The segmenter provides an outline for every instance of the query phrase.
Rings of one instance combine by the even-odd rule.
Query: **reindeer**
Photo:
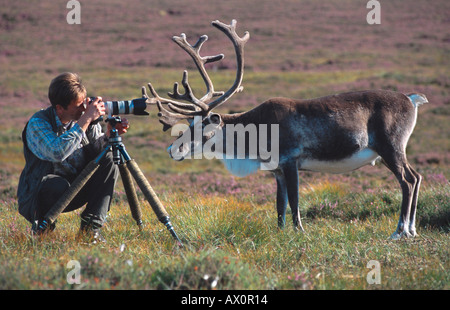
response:
[[[285,225],[285,217],[288,201],[291,209],[294,228],[303,232],[298,204],[299,200],[299,170],[339,173],[344,173],[381,160],[392,172],[400,184],[402,192],[401,210],[398,225],[391,238],[414,237],[416,233],[415,222],[417,202],[422,176],[411,167],[406,156],[406,146],[416,124],[418,107],[428,101],[425,95],[417,93],[406,94],[385,90],[370,90],[343,93],[312,99],[271,98],[247,112],[230,114],[221,114],[212,112],[236,93],[242,91],[242,83],[244,70],[244,46],[250,36],[247,31],[242,38],[236,32],[236,20],[229,25],[214,20],[211,24],[229,37],[235,49],[237,66],[236,78],[232,86],[225,92],[216,92],[204,65],[223,59],[224,55],[200,57],[200,49],[208,37],[203,34],[193,46],[187,42],[185,34],[172,37],[174,41],[191,56],[206,85],[206,94],[198,100],[189,84],[187,71],[183,72],[182,84],[185,91],[183,95],[179,91],[178,83],[174,84],[173,92],[168,94],[169,98],[160,97],[150,82],[148,87],[153,97],[149,99],[144,86],[141,90],[148,103],[156,104],[159,110],[158,116],[164,131],[175,126],[180,120],[188,120],[191,124],[167,150],[175,160],[183,160],[187,155],[202,152],[202,146],[214,139],[223,143],[222,153],[229,149],[227,126],[231,124],[264,124],[277,125],[276,141],[279,148],[279,156],[277,164],[271,170],[275,177],[277,185],[276,205],[278,216],[278,226],[282,229]],[[251,166],[243,175],[259,170],[255,163],[262,163],[267,160],[258,156],[251,158],[246,144],[246,158],[222,159],[231,173],[242,175],[242,167]],[[204,129],[209,126],[213,126],[217,129],[204,134],[201,139],[194,139],[190,131],[196,125]],[[185,142],[174,147],[176,141],[187,136],[190,143]],[[273,144],[273,138],[265,144]],[[273,130],[269,135],[275,136]]]

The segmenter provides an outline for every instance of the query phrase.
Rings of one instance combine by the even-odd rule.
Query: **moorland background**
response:
[[[368,25],[366,2],[349,0],[305,1],[282,0],[278,1],[236,0],[223,1],[179,0],[81,1],[81,25],[68,25],[66,1],[0,1],[0,288],[133,289],[449,289],[449,242],[450,194],[448,181],[450,174],[450,3],[444,0],[428,1],[381,1],[381,25]],[[105,229],[107,244],[93,247],[75,241],[79,223],[77,214],[63,214],[52,237],[40,238],[31,237],[29,224],[17,212],[16,188],[24,160],[22,153],[21,130],[35,110],[48,106],[47,91],[51,79],[61,72],[72,71],[81,75],[90,95],[100,95],[107,101],[140,97],[140,87],[151,81],[160,94],[168,93],[187,67],[195,93],[204,92],[202,83],[189,57],[170,38],[183,32],[193,44],[202,33],[210,37],[202,50],[202,56],[224,53],[226,57],[220,64],[208,67],[217,90],[226,89],[234,79],[234,53],[227,38],[209,24],[217,19],[227,23],[236,18],[239,35],[249,30],[251,38],[246,47],[244,90],[220,108],[220,112],[245,111],[273,96],[310,98],[346,91],[376,88],[425,93],[430,102],[420,108],[417,124],[407,150],[410,162],[424,177],[418,212],[418,236],[415,240],[387,241],[396,226],[401,196],[397,181],[384,166],[367,167],[348,174],[332,175],[300,172],[301,211],[306,234],[295,233],[290,225],[283,231],[277,230],[275,205],[276,185],[271,173],[261,172],[243,179],[231,176],[217,160],[189,160],[174,163],[165,150],[174,138],[158,123],[156,107],[148,107],[149,116],[128,116],[132,126],[124,139],[127,150],[138,163],[166,207],[176,228],[187,246],[181,251],[142,199],[147,229],[139,232],[131,219],[122,185],[118,184],[116,195]],[[366,280],[369,260],[379,260],[382,270],[382,284],[370,285]],[[66,279],[69,260],[78,260],[82,267],[82,284],[69,284]]]

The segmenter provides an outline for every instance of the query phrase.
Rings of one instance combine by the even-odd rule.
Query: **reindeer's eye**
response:
[[[221,118],[219,114],[212,114],[209,116],[209,120],[211,124],[214,124],[219,125],[221,122]]]

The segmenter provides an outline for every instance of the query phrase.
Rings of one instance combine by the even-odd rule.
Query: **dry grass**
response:
[[[30,235],[28,226],[16,215],[16,201],[3,201],[0,241],[2,261],[0,286],[4,289],[38,289],[59,288],[112,289],[249,289],[253,290],[282,289],[449,289],[448,210],[450,203],[450,193],[447,186],[424,190],[419,210],[424,205],[433,203],[434,197],[439,196],[441,210],[447,212],[447,223],[435,225],[426,222],[426,211],[419,214],[419,236],[413,240],[389,241],[388,236],[396,226],[397,214],[381,202],[378,194],[366,194],[352,197],[329,186],[314,191],[314,195],[305,194],[304,198],[310,205],[303,214],[306,233],[295,232],[289,224],[282,232],[276,228],[273,204],[255,204],[250,197],[246,202],[231,196],[198,195],[194,197],[175,194],[163,201],[185,246],[181,249],[157,220],[146,202],[141,203],[146,227],[142,232],[138,230],[132,219],[125,201],[115,203],[103,232],[109,243],[98,245],[89,245],[77,240],[78,217],[75,213],[61,215],[57,229],[51,235],[38,238]],[[322,208],[312,216],[316,199],[326,201],[331,194],[347,202],[339,206],[340,214]],[[81,284],[67,284],[66,277],[69,270],[66,263],[75,259],[81,263]],[[372,259],[381,263],[382,281],[377,285],[368,284],[366,278],[369,271],[367,264]],[[361,213],[354,213],[355,207]],[[386,196],[396,196],[388,192]],[[397,206],[399,201],[391,201]]]
[[[225,1],[204,5],[204,1],[190,1],[189,7],[181,0],[147,2],[143,1],[96,1],[82,4],[82,26],[68,26],[65,21],[66,8],[47,0],[34,3],[19,1],[3,3],[0,17],[0,106],[2,117],[0,128],[0,289],[362,289],[449,289],[449,153],[449,60],[448,1],[397,1],[382,2],[382,25],[367,26],[365,4],[358,1],[256,1]],[[161,131],[154,107],[149,108],[150,117],[130,116],[132,127],[124,139],[127,149],[139,164],[167,208],[177,231],[187,246],[180,250],[163,226],[157,221],[146,203],[142,202],[147,225],[144,231],[138,231],[130,216],[122,186],[118,186],[114,203],[105,230],[108,244],[92,246],[76,241],[79,219],[76,213],[61,216],[55,234],[42,238],[31,237],[29,224],[17,213],[16,187],[24,162],[21,150],[20,132],[33,111],[48,105],[46,95],[49,82],[57,74],[66,70],[80,72],[91,95],[100,95],[107,99],[128,99],[140,96],[140,87],[151,81],[162,95],[170,90],[174,82],[181,79],[182,70],[188,67],[195,91],[201,92],[202,84],[188,58],[169,38],[185,31],[192,42],[202,33],[211,36],[203,51],[204,55],[225,52],[226,60],[211,74],[217,89],[226,89],[234,75],[233,53],[229,44],[208,22],[217,19],[228,22],[233,18],[238,19],[238,32],[249,30],[252,34],[246,50],[245,92],[235,96],[221,111],[248,109],[273,96],[308,98],[349,90],[376,88],[424,92],[431,102],[420,109],[416,128],[407,150],[412,164],[424,177],[418,212],[418,239],[392,242],[386,239],[396,227],[400,197],[398,184],[384,167],[374,167],[343,175],[301,174],[301,208],[306,234],[295,233],[290,224],[283,232],[276,229],[275,183],[271,175],[263,173],[241,179],[230,176],[217,161],[185,161],[177,164],[169,159],[165,150],[173,137]],[[369,285],[366,280],[368,260],[379,260],[382,276],[380,285]],[[81,285],[73,285],[66,282],[69,260],[78,260],[82,266]]]

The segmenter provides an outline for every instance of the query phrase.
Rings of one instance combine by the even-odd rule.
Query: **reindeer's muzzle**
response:
[[[186,158],[191,156],[192,151],[196,149],[197,145],[199,145],[199,141],[192,141],[189,143],[177,143],[177,141],[174,142],[174,143],[170,145],[167,149],[167,151],[172,159],[177,161],[181,161],[185,159]]]
[[[186,156],[189,151],[188,149],[183,146],[185,145],[179,145],[181,146],[175,147],[172,143],[167,149],[167,151],[172,159],[177,161],[181,161],[185,159]]]

